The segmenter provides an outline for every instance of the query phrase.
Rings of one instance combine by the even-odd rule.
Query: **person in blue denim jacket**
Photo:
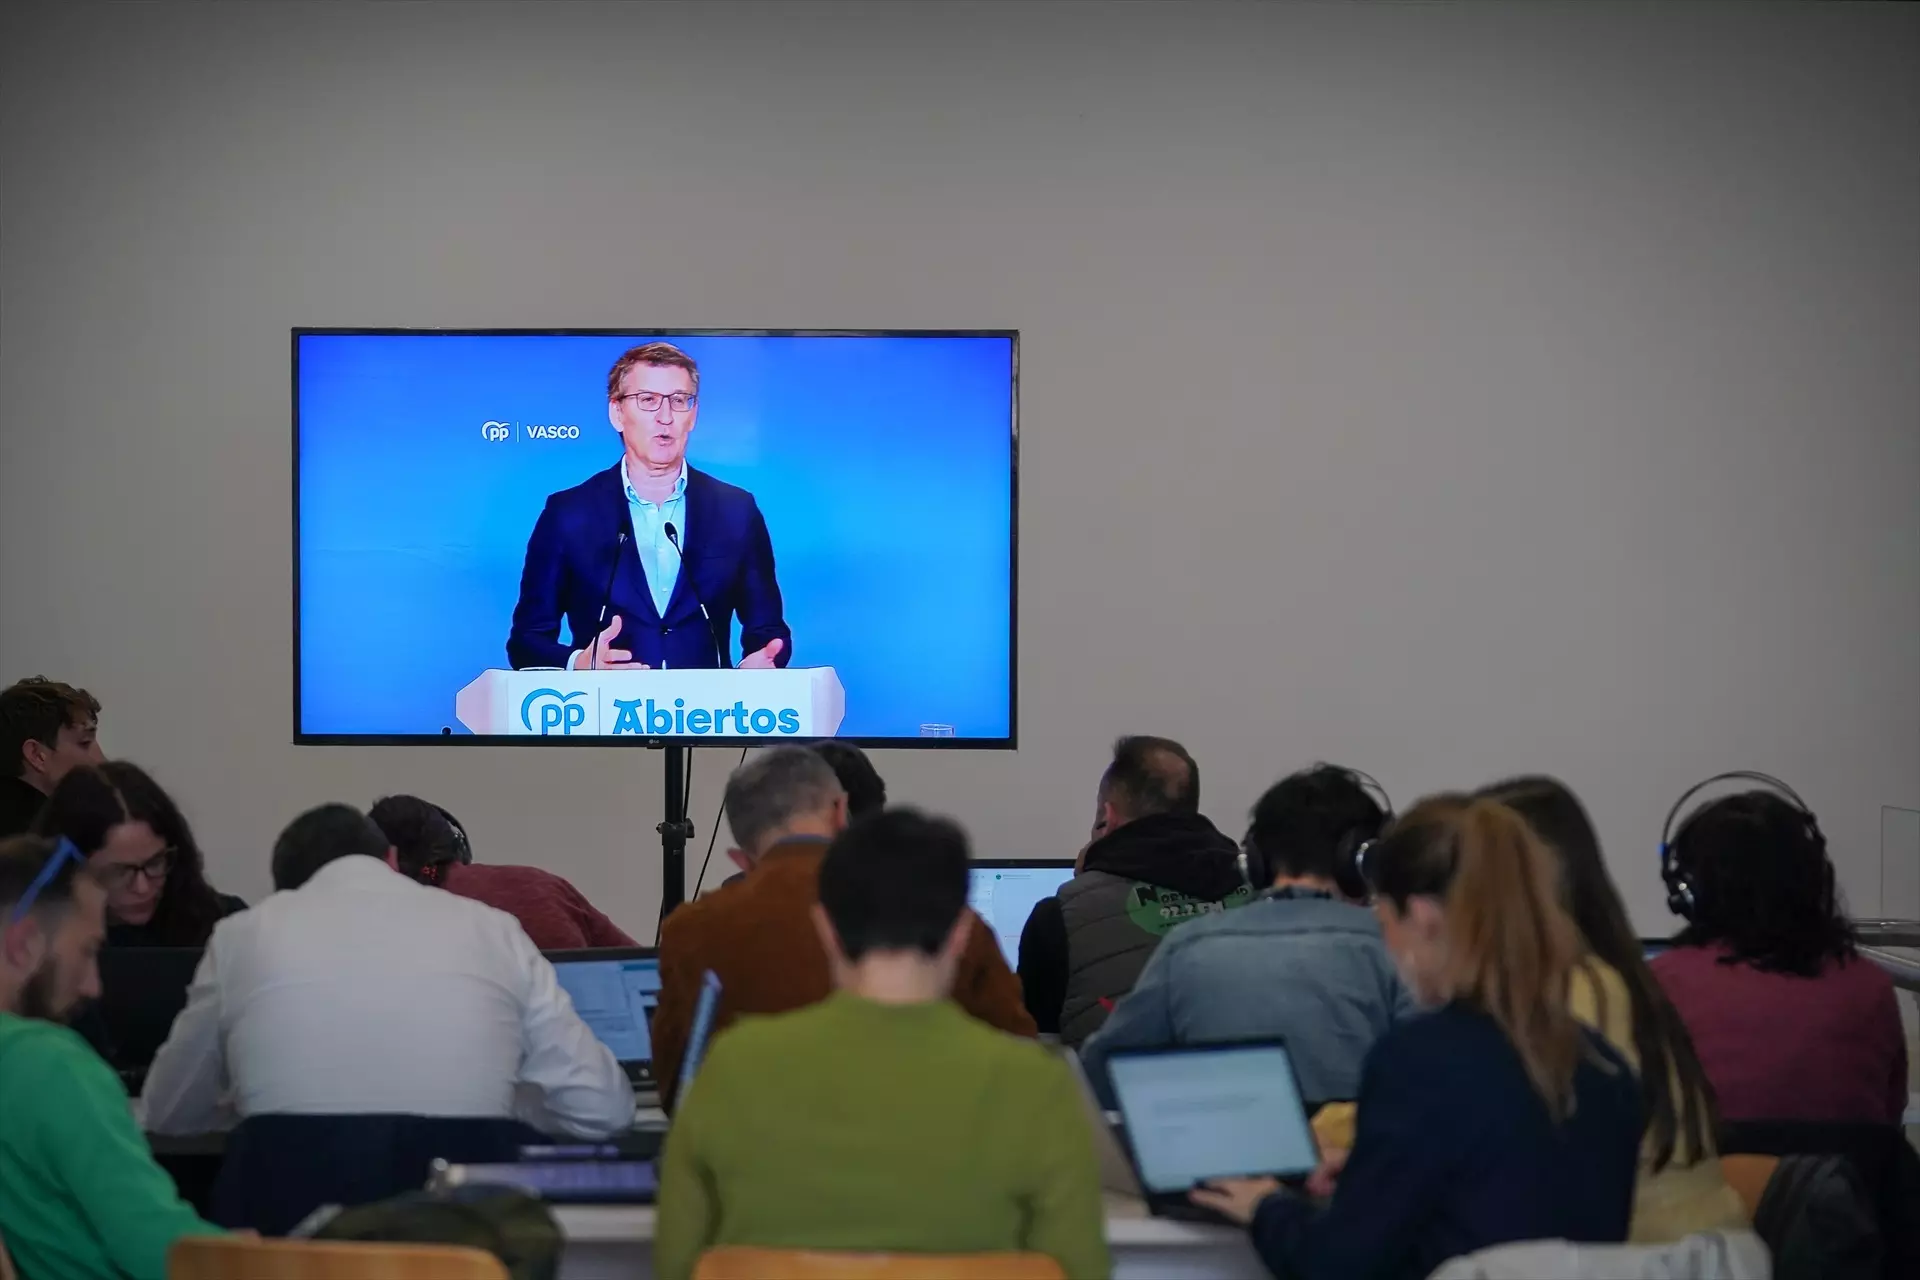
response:
[[[1353,771],[1324,763],[1287,777],[1268,790],[1253,809],[1246,844],[1249,874],[1271,884],[1248,906],[1187,922],[1164,937],[1134,987],[1080,1051],[1088,1074],[1105,1105],[1113,1106],[1105,1068],[1107,1056],[1117,1049],[1269,1038],[1286,1040],[1308,1107],[1357,1097],[1362,1063],[1377,1039],[1415,1007],[1383,944],[1373,911],[1347,898],[1341,890],[1355,852],[1379,833],[1388,816]]]

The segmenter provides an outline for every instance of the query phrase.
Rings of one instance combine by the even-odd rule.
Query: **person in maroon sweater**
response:
[[[1833,867],[1814,816],[1785,793],[1755,790],[1717,800],[1692,815],[1672,838],[1666,867],[1672,903],[1689,921],[1673,948],[1653,959],[1651,969],[1685,1022],[1726,1121],[1900,1122],[1908,1101],[1907,1051],[1893,985],[1887,973],[1857,953],[1854,932],[1838,901]]]
[[[636,946],[635,941],[595,908],[577,888],[560,876],[536,867],[474,864],[465,832],[447,811],[414,796],[396,795],[377,800],[369,815],[386,835],[398,853],[399,871],[417,880],[514,915],[535,945],[543,951]]]

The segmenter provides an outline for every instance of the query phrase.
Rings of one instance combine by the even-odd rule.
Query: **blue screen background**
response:
[[[1012,339],[1004,337],[666,336],[701,365],[700,414],[687,451],[691,465],[753,492],[771,533],[797,666],[834,666],[848,695],[841,736],[920,739],[922,724],[952,725],[955,738],[1007,738],[1011,728],[1012,452]],[[505,644],[528,536],[548,496],[618,462],[621,441],[607,421],[606,374],[621,352],[656,335],[304,335],[298,337],[300,732],[325,735],[465,734],[454,716],[454,694],[485,669],[506,667]],[[527,425],[577,425],[579,439],[529,440]],[[482,425],[493,420],[512,424],[511,439],[489,442]]]

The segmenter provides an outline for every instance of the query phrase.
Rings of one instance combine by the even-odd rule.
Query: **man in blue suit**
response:
[[[743,629],[740,668],[786,667],[791,655],[791,632],[785,623],[768,528],[751,494],[687,465],[685,448],[697,422],[699,373],[695,360],[670,343],[652,342],[625,352],[608,374],[609,421],[625,442],[621,462],[578,485],[550,496],[529,540],[507,651],[511,666],[586,669],[732,667],[729,638],[736,613]],[[573,644],[558,639],[564,618]]]

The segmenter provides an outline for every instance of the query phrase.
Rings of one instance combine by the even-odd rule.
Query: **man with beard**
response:
[[[135,1122],[124,1089],[111,1069],[65,1022],[101,989],[96,957],[105,935],[105,893],[71,841],[22,836],[0,841],[0,1235],[23,1280],[165,1280],[167,1252],[180,1237],[218,1233],[181,1200],[169,1176],[156,1165]]]

